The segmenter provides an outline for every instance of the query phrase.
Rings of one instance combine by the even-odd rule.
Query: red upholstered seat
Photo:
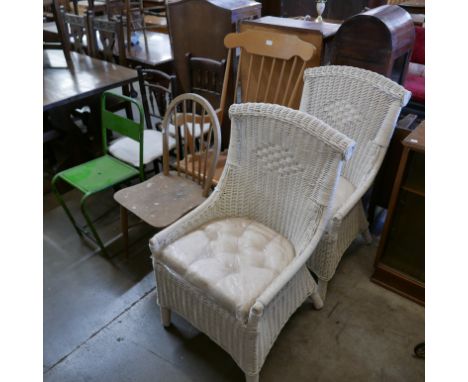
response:
[[[412,92],[412,100],[421,103],[425,103],[425,77],[420,75],[408,74],[405,82],[404,87]]]
[[[425,76],[420,74],[414,73],[411,72],[411,66],[403,86],[407,89],[412,92],[412,101],[421,103],[425,103]],[[411,62],[424,65],[425,63],[425,28],[421,27],[415,27],[416,34],[414,47],[411,59]]]

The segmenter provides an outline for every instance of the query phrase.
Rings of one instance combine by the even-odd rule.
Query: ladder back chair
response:
[[[207,198],[212,186],[212,180],[220,149],[220,126],[214,110],[210,104],[202,97],[196,94],[186,93],[175,98],[168,107],[162,124],[163,140],[163,173],[158,174],[142,183],[123,189],[114,194],[114,198],[121,206],[121,220],[125,251],[128,255],[128,210],[146,223],[158,229],[165,228],[200,204]],[[184,137],[193,136],[194,124],[189,123],[195,120],[198,115],[201,123],[209,120],[209,129],[207,133],[201,135],[199,145],[195,145],[193,139],[183,139],[181,131],[185,131]],[[176,127],[174,158],[170,157],[170,143],[169,128],[171,124]]]
[[[139,176],[141,182],[144,178],[143,165],[143,130],[144,122],[143,111],[140,105],[133,99],[126,97],[126,101],[135,104],[139,111],[140,119],[138,123],[115,114],[106,108],[106,98],[111,95],[120,98],[125,98],[105,91],[101,97],[101,112],[103,156],[63,171],[55,175],[52,181],[52,189],[79,236],[85,236],[95,242],[99,247],[103,254],[107,254],[105,246],[95,227],[86,207],[86,203],[89,197],[99,192],[118,185]],[[111,130],[128,137],[137,142],[139,146],[139,158],[138,169],[119,160],[109,154],[107,139],[107,130]],[[58,190],[57,183],[60,179],[83,193],[80,203],[81,211],[90,232],[79,226]]]
[[[63,50],[67,66],[73,73],[74,67],[70,52],[71,48],[70,41],[66,33],[65,28],[65,24],[60,11],[60,4],[59,0],[44,0],[44,7],[50,7],[53,17],[57,27],[58,34],[58,38],[56,38],[52,41],[48,39],[50,36],[43,32],[43,49],[58,49]]]
[[[100,59],[123,66],[127,66],[123,26],[121,17],[117,16],[115,20],[109,20],[95,17],[92,11],[87,11],[90,28],[90,43],[88,48],[91,56]],[[119,98],[109,96],[107,102],[109,102],[108,109],[114,112],[124,109],[128,118],[133,119],[133,114],[131,104]],[[131,94],[130,85],[127,84],[122,86],[122,95],[129,97]]]
[[[156,173],[159,173],[159,166],[163,153],[163,137],[161,125],[168,105],[173,100],[173,95],[176,91],[176,77],[155,69],[145,69],[137,67],[139,84],[146,124],[146,128],[144,132],[143,162],[145,166],[152,162]],[[111,143],[109,147],[110,153],[119,159],[134,166],[138,166],[139,156],[139,148],[137,142],[128,137],[121,137]],[[175,146],[175,139],[172,137],[168,137],[168,148],[172,150]]]
[[[65,37],[70,41],[72,41],[71,45],[73,50],[79,53],[84,54],[88,54],[88,49],[87,44],[90,41],[88,17],[84,15],[79,15],[71,13],[66,13],[65,7],[61,6],[60,11],[64,24],[64,33]]]

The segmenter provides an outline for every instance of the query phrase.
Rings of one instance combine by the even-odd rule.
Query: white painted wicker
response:
[[[163,324],[169,325],[171,309],[176,311],[228,352],[246,375],[247,381],[257,381],[259,372],[266,357],[281,329],[296,309],[310,296],[316,307],[322,303],[316,291],[317,285],[306,268],[305,263],[318,243],[327,222],[327,211],[343,162],[350,157],[354,145],[353,141],[316,118],[304,113],[277,105],[248,103],[230,106],[232,125],[229,152],[224,172],[216,189],[204,203],[168,228],[154,236],[150,241]],[[192,285],[162,262],[160,254],[166,246],[208,222],[225,217],[244,217],[261,223],[281,234],[291,242],[295,251],[295,257],[262,293],[251,308],[246,322],[236,319],[235,315],[220,306],[213,298]]]
[[[333,276],[344,252],[355,238],[361,233],[368,235],[368,224],[361,201],[362,197],[372,183],[382,163],[401,109],[409,100],[411,93],[393,81],[379,74],[363,69],[346,66],[324,66],[305,70],[304,85],[300,109],[320,119],[352,139],[357,143],[352,159],[343,166],[342,176],[354,185],[355,190],[345,202],[340,206],[332,217],[319,244],[308,262],[308,266],[318,277],[321,298],[325,298],[327,283]]]

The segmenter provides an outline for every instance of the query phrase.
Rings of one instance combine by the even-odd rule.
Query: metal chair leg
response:
[[[72,224],[76,231],[80,237],[83,237],[83,234],[77,224],[61,195],[58,190],[56,184],[59,178],[60,178],[60,174],[57,174],[53,177],[52,182],[52,190],[60,204],[61,205]]]
[[[129,246],[128,233],[128,212],[126,208],[122,206],[120,206],[120,210],[121,226],[122,234],[124,249],[124,253],[127,259],[128,259],[129,255],[128,246]]]
[[[85,202],[87,199],[91,194],[85,194],[82,198],[80,203],[81,211],[85,219],[87,224],[93,235],[97,243],[104,255],[108,256],[107,252],[103,243],[95,228],[93,223],[85,209]]]

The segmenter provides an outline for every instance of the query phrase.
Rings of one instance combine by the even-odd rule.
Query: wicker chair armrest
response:
[[[354,206],[361,200],[364,195],[368,190],[372,184],[379,170],[385,156],[386,152],[386,148],[382,147],[377,158],[374,163],[370,171],[362,178],[360,183],[344,204],[340,207],[332,218],[332,224],[334,225],[345,218]]]
[[[253,313],[257,316],[261,315],[261,311],[267,307],[276,296],[296,274],[305,264],[314,251],[320,240],[324,231],[326,220],[323,218],[313,238],[305,249],[299,254],[293,260],[273,281],[262,293],[257,299],[256,302],[251,309],[251,314]]]

